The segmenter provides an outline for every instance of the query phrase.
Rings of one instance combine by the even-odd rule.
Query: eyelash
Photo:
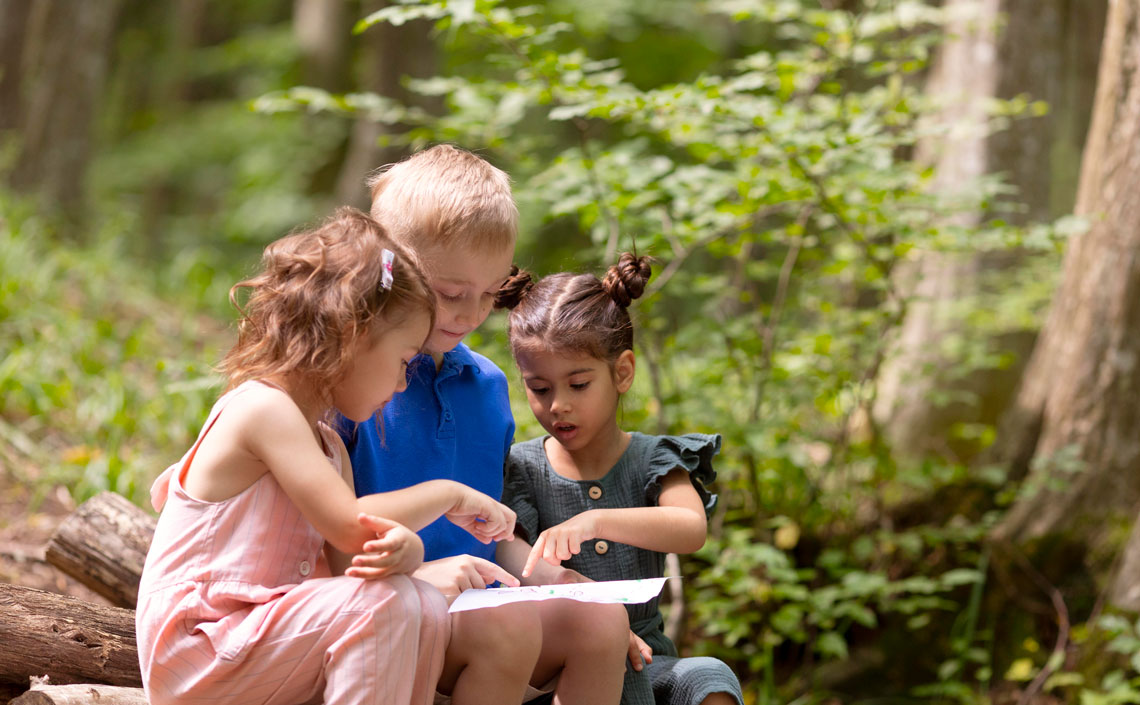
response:
[[[462,294],[456,295],[451,295],[437,291],[438,295],[445,301],[452,303],[456,303],[465,299],[466,295]],[[483,292],[480,296],[484,299],[494,298],[495,294],[491,292]]]
[[[574,383],[569,385],[573,390],[578,391],[584,390],[589,386],[590,382],[585,382],[581,383]],[[530,391],[537,396],[542,396],[549,392],[550,388],[530,388]]]

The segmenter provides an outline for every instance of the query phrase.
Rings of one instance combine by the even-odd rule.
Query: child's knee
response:
[[[563,642],[569,650],[610,651],[624,652],[628,649],[629,637],[629,622],[627,609],[619,604],[600,604],[566,601],[544,602],[552,612],[544,622],[544,632]]]
[[[370,579],[348,578],[344,579],[359,581],[353,593],[341,606],[346,611],[367,611],[375,614],[386,613],[399,616],[401,620],[413,622],[419,624],[425,613],[424,608],[425,603],[419,591],[408,576],[398,575],[378,580]]]
[[[596,624],[587,627],[587,631],[582,635],[583,639],[596,640],[609,646],[620,652],[625,653],[629,648],[630,628],[628,612],[624,606],[619,604],[606,604],[604,605],[588,605],[596,609]]]
[[[518,603],[513,605],[489,609],[466,611],[452,615],[451,626],[452,651],[468,662],[476,659],[501,661],[505,664],[518,664],[529,673],[541,648],[542,638],[541,625],[537,611],[532,603]]]

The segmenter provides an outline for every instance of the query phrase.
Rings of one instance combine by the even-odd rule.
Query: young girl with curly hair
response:
[[[143,571],[137,611],[137,638],[144,684],[150,703],[256,703],[270,705],[312,702],[429,705],[442,668],[450,623],[444,598],[436,589],[409,576],[423,561],[423,544],[414,532],[443,514],[485,543],[511,536],[514,514],[491,498],[456,482],[439,481],[357,498],[344,444],[327,422],[339,415],[363,423],[406,386],[406,366],[419,352],[434,322],[435,296],[407,250],[396,244],[370,216],[345,208],[319,227],[275,241],[264,252],[262,271],[231,289],[231,299],[241,312],[238,341],[223,361],[229,388],[216,402],[196,442],[180,461],[160,475],[151,490],[152,503],[161,513]],[[249,291],[244,306],[237,304],[237,293]]]

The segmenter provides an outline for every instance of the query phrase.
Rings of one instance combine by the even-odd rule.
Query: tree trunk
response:
[[[398,27],[385,23],[376,24],[363,34],[363,88],[379,95],[433,111],[438,111],[438,102],[415,96],[401,84],[404,77],[429,77],[437,74],[438,58],[434,42],[430,34],[433,24],[421,19]],[[358,206],[368,211],[370,198],[365,182],[368,175],[377,168],[406,156],[405,148],[381,145],[381,140],[386,134],[397,133],[402,130],[361,117],[354,124],[344,162],[338,177],[335,191],[338,202]],[[370,14],[391,3],[380,0],[364,2],[364,15]]]
[[[35,194],[49,208],[60,211],[77,221],[81,219],[84,197],[85,175],[91,151],[92,132],[96,111],[105,81],[116,21],[122,0],[101,0],[97,2],[71,2],[67,0],[40,0],[45,14],[27,40],[37,42],[38,60],[26,66],[24,81],[29,88],[21,138],[22,149],[12,176],[12,185],[23,192]]]
[[[134,611],[113,607],[100,606],[75,598],[7,584],[0,584],[0,682],[27,684],[31,676],[46,676],[56,683],[101,683],[124,686],[141,686],[141,675],[135,636]]]
[[[899,264],[893,276],[909,301],[907,313],[898,330],[893,349],[880,371],[873,415],[895,452],[903,457],[953,454],[943,444],[953,420],[967,413],[960,406],[931,400],[938,388],[961,380],[938,379],[937,371],[947,367],[940,345],[961,325],[952,311],[955,303],[976,291],[982,261],[979,256],[916,251],[911,258]],[[985,0],[967,17],[959,11],[974,4],[967,0],[948,0],[947,10],[961,15],[947,27],[949,37],[938,49],[928,81],[928,91],[945,103],[937,121],[953,126],[955,133],[937,142],[928,139],[917,146],[916,160],[934,165],[933,191],[949,194],[983,176],[989,167],[985,141],[986,101],[996,95],[998,72],[996,43],[1000,0]],[[980,213],[964,213],[956,217],[956,224],[969,227],[979,223]]]
[[[46,560],[104,597],[116,606],[134,608],[137,603],[138,586],[146,556],[155,528],[154,518],[118,494],[104,492],[80,505],[56,530],[46,548]]]
[[[334,92],[343,92],[349,84],[348,66],[347,62],[350,32],[346,2],[342,0],[295,0],[293,24],[294,33],[304,59],[302,70],[305,84]]]
[[[0,134],[21,127],[22,106],[25,38],[32,5],[31,0],[0,0]]]
[[[947,31],[952,38],[939,48],[929,80],[930,91],[946,103],[939,120],[954,125],[951,136],[938,142],[921,142],[915,158],[936,168],[932,191],[949,194],[988,173],[1003,172],[1017,189],[1024,211],[1002,216],[1021,222],[1046,220],[1067,211],[1073,201],[1065,186],[1075,181],[1076,161],[1092,99],[1080,92],[1094,77],[1104,6],[1102,2],[1074,4],[1075,0],[985,0],[971,16],[957,16]],[[990,282],[1019,265],[1020,258],[1012,254],[958,254],[918,251],[895,269],[897,285],[911,300],[893,348],[880,373],[874,416],[892,448],[902,459],[932,455],[967,462],[982,449],[975,441],[955,438],[954,427],[962,423],[995,424],[1013,397],[1023,366],[1017,364],[1004,369],[955,368],[943,347],[958,338],[978,336],[967,330],[963,320],[972,299],[985,296]],[[1018,119],[1010,129],[987,137],[985,105],[993,97],[1011,98],[1022,93],[1053,103],[1049,116]],[[1034,331],[1013,329],[979,342],[989,352],[1011,352],[1014,360],[1026,360],[1033,345]],[[954,225],[978,225],[982,212],[957,215]],[[952,0],[946,4],[951,12],[973,4],[971,0]]]
[[[1140,130],[1140,0],[1110,0],[1093,116],[1084,156],[1075,212],[1091,220],[1089,231],[1072,240],[1065,255],[1061,281],[1014,404],[999,434],[1000,453],[1021,472],[1032,458],[1023,493],[997,529],[995,536],[1020,542],[1066,530],[1085,540],[1113,528],[1113,520],[1131,521],[1140,492],[1140,438],[1136,431],[1140,418],[1140,232]],[[1050,485],[1059,480],[1064,488]]]
[[[143,688],[133,688],[93,684],[51,685],[34,683],[30,690],[11,701],[9,705],[149,705]]]

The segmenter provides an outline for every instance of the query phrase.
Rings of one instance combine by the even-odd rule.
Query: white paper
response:
[[[633,604],[646,602],[659,595],[667,578],[589,582],[567,584],[479,589],[469,589],[460,594],[451,605],[449,611],[453,612],[496,607],[517,602],[557,599],[571,599],[584,602]]]

